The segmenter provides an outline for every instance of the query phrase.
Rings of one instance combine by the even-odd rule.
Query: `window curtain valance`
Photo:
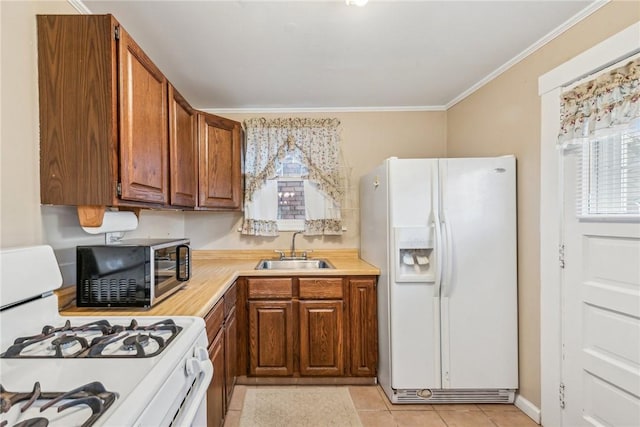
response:
[[[278,118],[274,119],[252,118],[244,121],[246,141],[245,156],[245,206],[249,207],[249,216],[245,211],[245,219],[242,230],[242,234],[263,235],[277,235],[276,219],[271,209],[262,208],[256,209],[256,205],[269,203],[263,193],[268,181],[276,177],[278,162],[284,159],[288,152],[298,150],[302,161],[308,170],[308,175],[301,177],[314,183],[319,191],[327,197],[328,201],[339,209],[343,198],[343,186],[340,165],[340,147],[339,120],[334,118]],[[342,225],[338,215],[332,215],[324,220],[316,218],[305,222],[305,234],[340,234]],[[252,218],[250,212],[262,212],[262,218]],[[319,220],[323,226],[317,226]]]
[[[574,88],[563,93],[561,101],[561,120],[558,144],[562,146],[584,142],[595,136],[605,134],[627,125],[636,118],[640,117],[640,58],[636,58],[623,66],[602,74],[597,78],[579,85]]]

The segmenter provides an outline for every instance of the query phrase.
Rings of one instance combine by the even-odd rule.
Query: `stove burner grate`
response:
[[[49,421],[45,418],[41,417],[34,417],[36,418],[31,418],[27,420],[22,421],[14,425],[13,427],[46,427],[49,425]],[[4,426],[8,424],[5,421],[3,425],[0,422],[0,426]]]
[[[59,335],[55,338],[57,334],[53,333],[49,335],[35,336],[30,340],[15,340],[20,342],[9,347],[2,357],[9,358],[29,357],[22,354],[23,351],[29,347],[48,340],[51,340],[48,349],[55,353],[49,357],[61,358],[68,357],[76,357],[86,350],[89,346],[86,339],[82,337],[70,334],[66,334]],[[80,349],[74,353],[68,354],[70,353],[65,354],[62,350],[67,350],[71,348],[76,344],[80,345]]]
[[[0,414],[9,412],[14,405],[25,402],[18,410],[23,414],[38,400],[48,401],[41,406],[38,412],[42,413],[50,408],[55,407],[58,413],[70,408],[83,405],[91,409],[91,414],[80,427],[88,427],[94,424],[99,417],[110,407],[118,396],[115,392],[107,391],[101,382],[90,382],[67,392],[41,392],[40,382],[35,382],[32,392],[9,392],[0,384]],[[41,417],[34,417],[18,422],[12,427],[44,427],[48,425],[48,419]],[[0,423],[0,427],[8,426],[6,420]]]
[[[140,325],[134,318],[128,325],[111,325],[108,321],[103,319],[79,326],[73,327],[68,319],[62,327],[56,327],[48,325],[44,326],[41,333],[36,335],[17,338],[11,346],[2,354],[0,358],[54,358],[115,357],[119,358],[134,357],[152,357],[162,352],[183,328],[176,325],[172,319],[166,319],[146,326]],[[123,351],[112,354],[103,353],[107,346],[123,340],[120,347]],[[45,344],[48,351],[41,353],[26,351],[39,344]],[[152,351],[144,351],[151,341],[156,343]],[[70,351],[76,344],[79,348],[74,351]],[[92,340],[89,343],[83,334]]]

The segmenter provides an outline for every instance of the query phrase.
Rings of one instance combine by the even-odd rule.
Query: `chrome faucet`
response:
[[[297,231],[299,232],[294,232],[292,238],[291,251],[291,255],[290,253],[291,258],[295,258],[296,257],[295,246],[295,240],[297,235],[304,233],[301,231]],[[306,255],[305,253],[305,257],[306,259]]]

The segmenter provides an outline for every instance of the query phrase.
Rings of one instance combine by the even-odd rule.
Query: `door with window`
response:
[[[640,160],[640,122],[636,128],[583,142],[564,150],[563,161],[564,190],[562,235],[563,239],[564,265],[562,276],[562,378],[560,388],[560,401],[563,426],[640,426]]]

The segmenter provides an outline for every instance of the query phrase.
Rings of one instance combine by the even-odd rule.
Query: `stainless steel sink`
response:
[[[322,259],[290,260],[282,260],[262,259],[255,268],[257,270],[273,270],[280,269],[284,270],[289,269],[293,270],[308,269],[334,269],[335,267],[326,260]]]

